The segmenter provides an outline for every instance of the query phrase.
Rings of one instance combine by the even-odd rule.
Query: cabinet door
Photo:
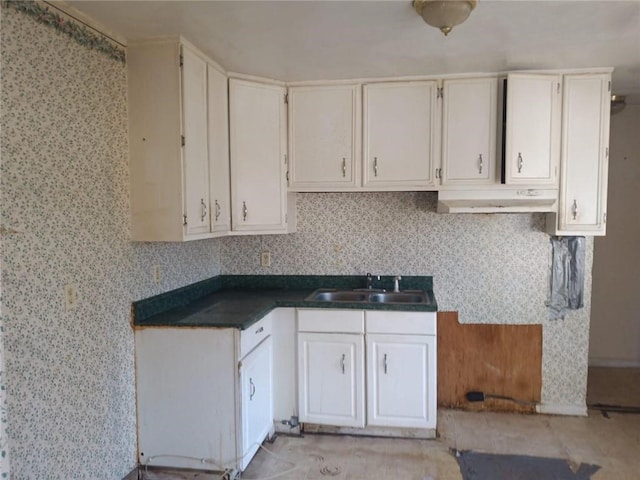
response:
[[[559,75],[527,74],[509,74],[507,82],[506,142],[505,155],[506,184],[557,185],[557,169],[560,152],[559,144],[560,130],[560,87],[561,83]]]
[[[210,179],[211,191],[210,198],[212,231],[223,235],[231,230],[229,144],[228,113],[228,88],[226,75],[209,65],[208,70],[208,119]]]
[[[230,95],[230,142],[232,193],[232,230],[241,232],[286,233],[286,157],[286,114],[284,100],[285,90],[281,87],[234,79],[229,80]]]
[[[364,86],[364,187],[393,187],[397,189],[426,189],[433,186],[434,173],[432,164],[435,157],[435,144],[437,124],[437,83],[432,81],[371,84]]]
[[[367,408],[369,425],[382,426],[428,428],[436,428],[436,336],[390,335],[371,334],[367,336]]]
[[[359,186],[359,178],[361,155],[360,146],[360,124],[361,106],[359,85],[339,85],[340,86],[293,87],[289,89],[289,138],[290,164],[289,171],[290,189],[297,191],[311,191],[342,190]]]
[[[605,235],[605,229],[607,194],[608,154],[610,106],[610,74],[594,74],[592,75],[568,75],[564,77],[564,83],[561,176],[559,214],[559,234]]]
[[[256,349],[242,360],[240,372],[241,380],[242,410],[242,445],[243,457],[240,463],[241,469],[245,469],[257,451],[259,446],[273,428],[272,377],[272,358],[271,337],[262,342]]]
[[[364,340],[362,335],[303,333],[298,333],[299,410],[300,420],[306,422],[339,426],[364,427],[365,423],[364,410]]]
[[[443,86],[442,161],[442,173],[441,177],[443,185],[483,185],[496,183],[496,148],[497,78],[445,80]]]
[[[183,150],[184,195],[186,222],[186,235],[206,233],[210,231],[209,200],[209,163],[207,147],[208,138],[207,131],[207,65],[205,61],[183,44],[182,49],[183,60],[182,73],[182,99],[184,144]]]

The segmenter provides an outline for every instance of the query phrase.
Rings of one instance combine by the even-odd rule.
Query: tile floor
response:
[[[277,437],[273,444],[264,444],[268,451],[260,450],[242,476],[242,480],[270,479],[307,480],[326,479],[349,480],[458,480],[462,478],[453,450],[472,450],[480,452],[539,456],[565,459],[573,464],[588,463],[600,465],[601,469],[593,476],[592,480],[640,480],[640,415],[609,413],[608,419],[598,411],[590,409],[588,417],[574,417],[461,411],[441,409],[438,415],[439,438],[435,440],[394,439],[306,434],[302,437]],[[638,384],[629,389],[619,387],[623,399],[612,394],[610,383],[612,373],[606,371],[590,373],[590,398],[608,398],[607,403],[627,403],[634,400],[634,389]],[[144,480],[218,480],[219,475],[198,473],[149,471]],[[637,382],[636,372],[626,369],[614,384],[629,384],[629,375]]]

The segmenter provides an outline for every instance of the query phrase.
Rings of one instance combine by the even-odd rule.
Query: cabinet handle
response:
[[[344,156],[342,159],[342,173],[343,177],[346,177],[346,159]]]
[[[479,157],[479,174],[482,174],[483,166],[483,161],[482,154],[480,154]]]
[[[207,213],[207,208],[205,204],[203,199],[201,199],[201,221],[203,221],[203,223]]]
[[[345,364],[346,354],[342,354],[341,360],[341,364],[342,374],[345,374]]]
[[[387,354],[384,354],[383,362],[384,374],[387,374],[388,369]]]
[[[578,210],[577,200],[574,199],[572,206],[572,214],[573,220],[577,220]]]
[[[215,219],[217,222],[221,213],[221,208],[219,203],[216,199],[215,202]]]
[[[246,221],[248,213],[248,210],[246,205],[246,201],[243,201],[243,211],[242,209],[243,215],[243,221]]]
[[[520,152],[519,151],[517,161],[517,165],[518,173],[521,173],[523,164],[523,160]]]
[[[264,331],[264,327],[262,327],[258,328],[255,332],[255,334],[258,334],[263,332]]]
[[[374,157],[374,166],[373,164],[374,172],[374,176],[377,177],[378,175],[378,161],[377,157]]]
[[[250,395],[249,400],[251,401],[253,398],[255,394],[256,390],[255,384],[253,383],[252,378],[249,379],[250,385]]]

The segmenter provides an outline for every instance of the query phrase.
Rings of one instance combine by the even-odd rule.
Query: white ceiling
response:
[[[551,1],[481,0],[467,21],[453,30],[448,37],[426,23],[416,14],[409,0],[365,1],[237,1],[70,1],[69,4],[128,41],[155,36],[181,34],[230,71],[289,81],[507,71],[511,70],[598,67],[615,67],[613,78],[613,93],[629,95],[628,102],[640,104],[640,0],[626,1]]]

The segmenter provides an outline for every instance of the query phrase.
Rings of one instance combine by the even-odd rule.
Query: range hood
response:
[[[438,192],[437,213],[515,213],[538,212],[557,212],[558,189],[526,189],[510,187],[502,188],[470,190],[442,190]]]

